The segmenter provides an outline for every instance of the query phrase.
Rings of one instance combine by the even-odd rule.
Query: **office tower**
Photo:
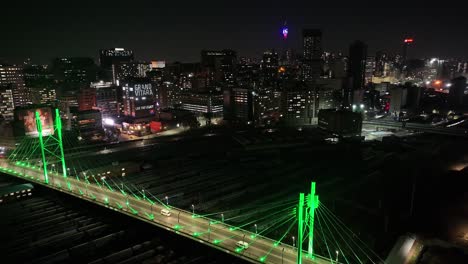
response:
[[[217,51],[213,50],[201,50],[201,61],[202,71],[207,72],[207,85],[212,86],[218,83],[231,84],[235,82],[236,69],[237,61],[237,54],[235,51],[226,49],[226,50]]]
[[[303,65],[303,76],[305,80],[315,79],[319,78],[322,72],[322,58],[321,60],[322,52],[322,31],[318,29],[303,29],[303,48],[304,52]]]
[[[206,92],[200,93],[202,92],[187,92],[180,95],[181,109],[189,111],[197,115],[211,115],[211,117],[223,117],[223,94],[219,93]]]
[[[299,126],[309,124],[311,123],[311,115],[310,111],[311,105],[310,100],[311,94],[309,88],[304,86],[300,83],[290,83],[282,90],[282,108],[283,118],[286,125],[291,126]]]
[[[273,50],[268,50],[263,53],[261,64],[261,70],[263,79],[267,82],[272,82],[276,80],[278,75],[279,61],[278,53]]]
[[[9,85],[0,85],[0,119],[13,120],[14,116],[14,102],[12,84],[7,84]]]
[[[372,56],[368,56],[366,60],[365,73],[365,85],[366,85],[371,82],[372,82],[372,78],[373,78],[376,67],[376,61],[375,57]]]
[[[141,117],[146,117],[155,114],[155,95],[152,84],[150,80],[146,78],[135,78],[133,79],[127,80],[121,83],[123,93],[124,113],[125,116],[134,117],[138,118]]]
[[[25,85],[23,72],[23,68],[19,66],[14,65],[10,65],[0,64],[0,86],[9,86],[12,91],[14,103],[14,107],[25,106],[32,103],[31,98],[31,92],[29,88]]]
[[[52,71],[54,75],[56,81],[59,87],[62,91],[71,90],[77,90],[84,87],[88,87],[90,83],[96,81],[97,75],[97,66],[92,58],[80,57],[73,57],[71,58],[58,58],[53,60],[52,67]]]
[[[101,82],[92,83],[90,87],[96,89],[96,108],[101,112],[103,117],[112,117],[119,116],[119,105],[117,99],[117,91],[118,87],[112,84],[112,82],[105,82],[101,81]]]
[[[56,94],[56,90],[53,88],[42,88],[36,87],[38,88],[31,88],[31,96],[33,104],[51,104],[55,103],[57,99]]]
[[[457,110],[462,106],[463,102],[464,93],[467,87],[467,78],[466,78],[462,76],[452,79],[449,93],[448,100],[449,107],[453,110]]]
[[[375,67],[374,76],[379,77],[383,77],[387,76],[385,69],[386,68],[386,64],[388,64],[389,60],[388,55],[383,51],[379,51],[376,53],[375,62]]]
[[[115,79],[114,69],[115,65],[123,63],[128,63],[134,61],[134,54],[132,50],[128,50],[123,48],[115,48],[111,49],[104,49],[100,50],[100,55],[99,59],[100,63],[100,66],[104,72],[104,76],[103,76],[106,81],[110,81]]]
[[[402,58],[402,68],[406,65],[408,58],[408,52],[409,46],[415,41],[411,38],[407,38],[403,41]]]
[[[96,89],[91,87],[81,88],[78,94],[78,110],[81,111],[91,110],[95,108],[96,106]]]
[[[48,65],[28,65],[23,68],[24,78],[25,83],[26,87],[33,89],[34,88],[52,88],[54,85],[54,77]]]
[[[253,121],[254,115],[254,108],[253,104],[254,98],[253,99],[254,94],[251,89],[243,88],[231,88],[224,89],[224,99],[223,116],[224,120],[228,120],[232,122],[249,123]]]
[[[365,75],[367,52],[367,45],[361,41],[355,41],[350,45],[349,50],[349,59],[348,76],[350,79],[347,85],[345,95],[345,103],[350,104],[360,104],[362,101],[362,90],[365,84]]]
[[[125,80],[129,78],[142,78],[147,77],[147,71],[148,73],[151,69],[151,63],[147,62],[122,62],[113,65],[113,83],[118,85],[119,83],[120,82]]]

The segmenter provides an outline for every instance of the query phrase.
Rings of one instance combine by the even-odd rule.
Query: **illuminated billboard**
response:
[[[37,128],[36,121],[35,112],[38,111],[41,122],[42,128],[42,132],[43,136],[47,136],[53,134],[54,130],[53,129],[53,117],[52,113],[51,108],[47,107],[39,107],[41,108],[20,109],[17,113],[17,117],[20,122],[24,127],[24,132],[26,136],[38,137],[39,135]]]

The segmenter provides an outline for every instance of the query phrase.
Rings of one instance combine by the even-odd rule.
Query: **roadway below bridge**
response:
[[[407,123],[385,120],[374,120],[370,121],[363,121],[363,126],[368,127],[366,128],[372,127],[376,129],[382,128],[404,130],[409,130],[427,133],[455,136],[468,136],[468,130],[464,128],[452,127],[438,127],[427,124],[412,123],[406,122]]]
[[[62,174],[49,173],[49,184],[45,184],[43,172],[40,168],[34,168],[10,163],[6,161],[0,161],[0,172],[41,184],[50,188],[63,192],[116,211],[174,232],[178,234],[254,263],[285,263],[290,264],[297,263],[297,248],[256,234],[246,230],[223,223],[218,220],[209,219],[165,204],[161,202],[152,201],[147,197],[141,197],[128,194],[122,191],[106,187],[105,183],[99,185],[69,177],[65,179]],[[316,255],[313,260],[307,257],[307,252],[303,251],[303,264],[313,264],[332,263],[331,260]],[[239,241],[246,241],[249,245],[247,249],[242,249],[235,244]],[[165,216],[161,212],[164,208],[171,212],[170,216]]]

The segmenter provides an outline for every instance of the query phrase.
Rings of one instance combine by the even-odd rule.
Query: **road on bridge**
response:
[[[0,168],[2,172],[38,183],[42,184],[50,188],[58,190],[123,213],[135,218],[145,221],[221,250],[254,263],[284,263],[291,264],[296,263],[297,249],[291,246],[282,243],[276,244],[276,241],[236,227],[218,221],[195,215],[189,212],[157,202],[151,203],[147,197],[136,197],[119,190],[111,189],[103,184],[102,186],[81,181],[71,177],[65,178],[61,174],[49,173],[49,184],[45,184],[43,180],[43,173],[41,169],[11,164],[6,161],[0,161]],[[306,258],[308,253],[304,252],[303,264],[311,264],[334,263],[330,260],[317,255],[314,260]],[[239,241],[246,241],[249,245],[248,249],[242,250],[235,244]],[[166,216],[161,214],[162,209],[169,209],[172,215]]]

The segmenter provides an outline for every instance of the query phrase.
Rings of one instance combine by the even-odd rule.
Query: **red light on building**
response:
[[[404,39],[404,43],[412,43],[415,41],[411,38],[406,38],[408,39]]]

